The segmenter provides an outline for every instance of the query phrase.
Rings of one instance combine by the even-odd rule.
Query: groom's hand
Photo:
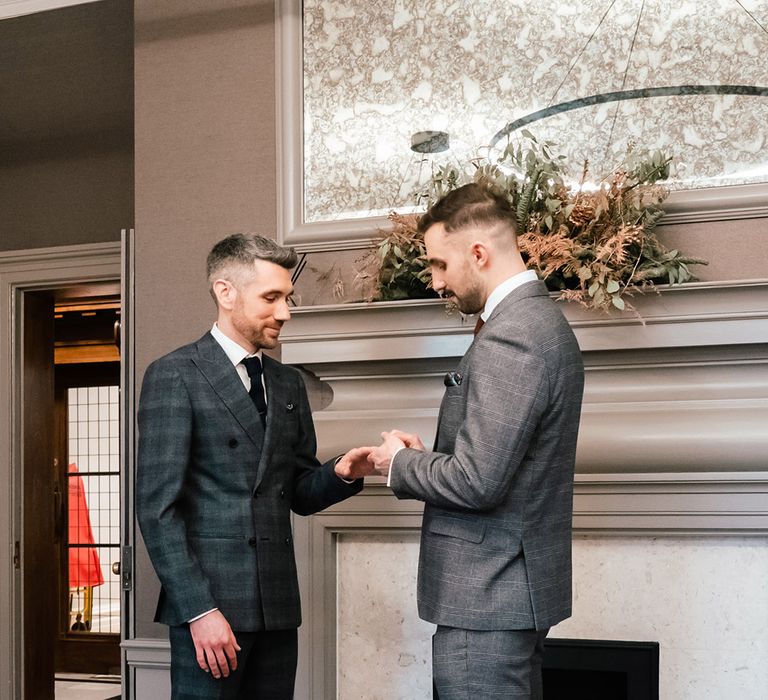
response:
[[[188,624],[190,630],[196,653],[197,662],[201,669],[210,673],[215,678],[226,677],[237,668],[237,657],[236,652],[241,650],[230,626],[223,614],[217,609]]]
[[[377,474],[384,476],[388,476],[393,456],[400,449],[406,447],[406,443],[396,434],[398,431],[381,432],[383,441],[381,445],[373,450],[369,458]]]
[[[418,434],[411,434],[395,429],[389,432],[390,434],[399,439],[404,443],[405,447],[425,451],[425,447]]]
[[[373,447],[368,446],[351,449],[336,462],[334,469],[337,476],[347,481],[352,481],[375,473],[373,466],[368,459]]]

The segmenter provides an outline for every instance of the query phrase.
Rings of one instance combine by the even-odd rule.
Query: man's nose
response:
[[[439,293],[445,288],[445,283],[443,279],[433,271],[432,274],[432,285],[435,291]]]
[[[274,315],[275,319],[281,321],[285,322],[291,318],[290,308],[287,302],[283,302],[279,304]]]

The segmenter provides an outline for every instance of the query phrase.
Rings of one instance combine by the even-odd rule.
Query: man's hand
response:
[[[395,429],[389,433],[397,438],[399,438],[404,443],[405,447],[415,449],[422,451],[426,449],[418,434],[411,434]]]
[[[369,458],[378,474],[386,477],[388,475],[392,459],[395,453],[400,449],[406,447],[406,443],[397,435],[399,431],[381,432],[383,441],[381,445],[373,450]]]
[[[188,624],[196,652],[196,658],[199,665],[203,670],[212,674],[214,678],[226,677],[237,668],[237,658],[236,653],[240,648],[228,622],[220,611],[215,610]]]
[[[353,448],[349,451],[338,460],[334,467],[336,475],[345,480],[350,481],[358,479],[375,473],[373,466],[368,459],[371,452],[374,448],[370,446]]]

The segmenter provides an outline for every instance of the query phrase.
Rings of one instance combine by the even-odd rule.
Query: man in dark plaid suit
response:
[[[387,474],[395,496],[425,501],[419,566],[418,599],[420,617],[438,625],[433,641],[433,676],[436,696],[443,700],[504,698],[541,699],[542,646],[549,627],[571,615],[571,536],[573,473],[583,387],[583,366],[578,344],[569,326],[534,271],[527,270],[516,243],[515,215],[506,199],[475,183],[452,191],[427,212],[420,222],[435,290],[454,299],[464,314],[482,313],[475,339],[455,371],[447,373],[434,452],[427,452],[417,436],[395,431],[383,434],[384,444],[371,455],[378,472]]]
[[[218,311],[217,323],[199,340],[153,362],[145,373],[138,412],[139,429],[137,515],[146,545],[162,586],[155,620],[170,625],[172,698],[234,698],[290,700],[293,696],[297,652],[296,629],[302,621],[289,511],[302,515],[317,512],[360,491],[371,448],[358,448],[323,465],[317,462],[315,433],[305,389],[299,372],[262,354],[262,348],[276,348],[281,327],[290,318],[291,270],[296,264],[296,253],[260,236],[237,234],[220,241],[208,256],[208,280]]]

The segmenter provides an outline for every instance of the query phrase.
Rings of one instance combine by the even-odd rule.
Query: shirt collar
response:
[[[535,270],[526,270],[526,271],[518,273],[509,278],[496,287],[491,293],[488,298],[481,316],[483,321],[487,321],[493,311],[499,303],[515,289],[528,282],[537,280],[538,276]]]
[[[220,345],[234,366],[238,366],[246,357],[257,357],[262,361],[262,352],[260,348],[256,353],[251,354],[244,348],[221,331],[215,322],[211,330],[211,334]]]

